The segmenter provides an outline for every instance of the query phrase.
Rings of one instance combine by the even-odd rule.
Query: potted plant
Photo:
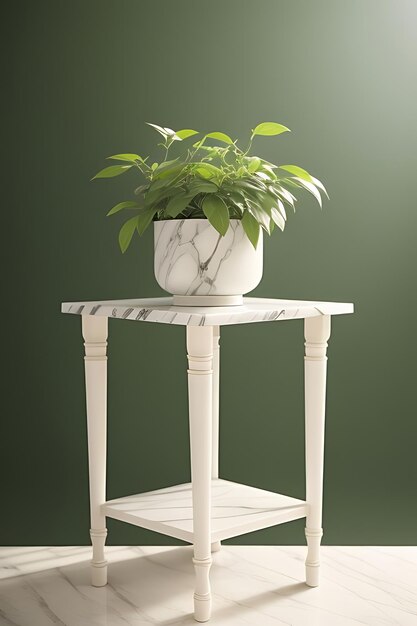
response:
[[[174,303],[188,305],[229,305],[242,303],[242,295],[254,289],[261,280],[263,268],[263,231],[270,235],[276,226],[283,231],[287,220],[285,204],[294,210],[296,199],[294,193],[303,188],[310,192],[321,206],[321,191],[328,195],[323,184],[304,169],[295,165],[277,165],[249,153],[255,136],[276,136],[290,129],[276,122],[263,122],[253,128],[247,148],[243,150],[224,132],[213,132],[206,134],[190,147],[185,147],[177,158],[168,158],[171,147],[177,142],[183,147],[185,141],[199,133],[195,130],[185,129],[179,131],[149,123],[163,138],[158,144],[164,151],[163,161],[150,163],[149,158],[130,153],[113,155],[107,158],[120,162],[98,172],[93,179],[113,178],[133,169],[146,180],[135,189],[135,199],[118,203],[107,214],[113,215],[122,211],[132,214],[122,226],[119,235],[119,244],[123,253],[127,250],[136,231],[141,236],[153,221],[154,228],[154,265],[156,280],[163,289],[174,295]]]

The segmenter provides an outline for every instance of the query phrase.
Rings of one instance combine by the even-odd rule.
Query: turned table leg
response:
[[[196,620],[202,622],[206,621],[210,618],[211,610],[211,596],[209,574],[211,563],[211,487],[212,465],[212,415],[213,373],[212,369],[213,355],[213,328],[201,326],[193,327],[187,325],[188,379],[191,468],[193,512],[194,555],[193,561],[196,575],[194,599],[194,615]]]
[[[219,478],[219,381],[220,359],[220,348],[219,344],[220,336],[220,326],[213,326],[213,378],[212,401],[212,478],[215,479]],[[211,552],[216,552],[220,550],[221,546],[221,541],[216,541],[211,544]]]
[[[306,447],[306,499],[308,506],[305,533],[308,546],[306,565],[306,584],[314,588],[319,585],[320,548],[321,538],[323,533],[322,526],[323,471],[324,455],[325,411],[326,392],[327,342],[330,336],[330,316],[305,318],[305,425]]]
[[[107,562],[104,556],[104,549],[107,533],[105,516],[101,513],[101,505],[105,502],[106,482],[106,426],[107,404],[107,358],[106,354],[108,321],[107,317],[82,316],[82,331],[85,342],[85,370],[88,446],[90,505],[90,514],[91,524],[90,533],[93,550],[93,555],[91,566],[92,585],[99,587],[107,584]]]

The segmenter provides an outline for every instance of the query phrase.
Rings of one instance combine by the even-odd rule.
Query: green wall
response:
[[[105,219],[106,210],[129,195],[134,175],[111,181],[88,182],[109,154],[125,151],[149,153],[156,137],[145,121],[171,126],[224,131],[245,140],[249,129],[262,120],[277,120],[294,130],[278,138],[257,138],[256,147],[264,158],[303,165],[324,181],[332,197],[322,212],[306,194],[284,234],[278,232],[266,243],[264,279],[253,296],[354,301],[357,314],[335,318],[330,346],[324,514],[325,544],[417,544],[415,377],[416,247],[416,199],[417,89],[415,77],[417,5],[411,0],[256,0],[165,0],[40,0],[12,3],[2,22],[6,46],[3,100],[6,137],[2,147],[3,198],[2,449],[2,507],[0,544],[81,544],[89,542],[86,436],[80,319],[59,314],[62,300],[107,299],[163,295],[153,279],[151,231],[122,257],[117,244],[118,217]],[[228,478],[303,498],[303,329],[300,321],[227,327],[222,334],[221,473]],[[110,321],[109,370],[109,498],[189,480],[184,328]],[[241,537],[234,543],[304,543],[302,521]],[[110,520],[109,543],[158,544],[172,540]]]

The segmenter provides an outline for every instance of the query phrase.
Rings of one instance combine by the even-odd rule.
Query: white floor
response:
[[[239,546],[223,546],[220,552],[214,553],[211,574],[213,598],[213,615],[210,624],[229,626],[273,626],[282,624],[296,626],[347,626],[361,624],[368,626],[417,626],[417,548],[403,547],[322,547],[322,582],[319,588],[312,589],[303,584],[305,547]],[[191,561],[192,547],[108,547],[109,583],[105,588],[92,588],[89,583],[89,569],[90,549],[85,547],[27,548],[0,548],[0,625],[17,626],[102,626],[189,625],[196,624],[191,616],[194,575]]]

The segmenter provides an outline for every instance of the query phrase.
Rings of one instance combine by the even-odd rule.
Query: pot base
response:
[[[217,295],[197,296],[177,295],[173,295],[173,304],[176,306],[196,306],[203,307],[214,306],[218,307],[227,306],[241,306],[243,303],[243,295]]]

